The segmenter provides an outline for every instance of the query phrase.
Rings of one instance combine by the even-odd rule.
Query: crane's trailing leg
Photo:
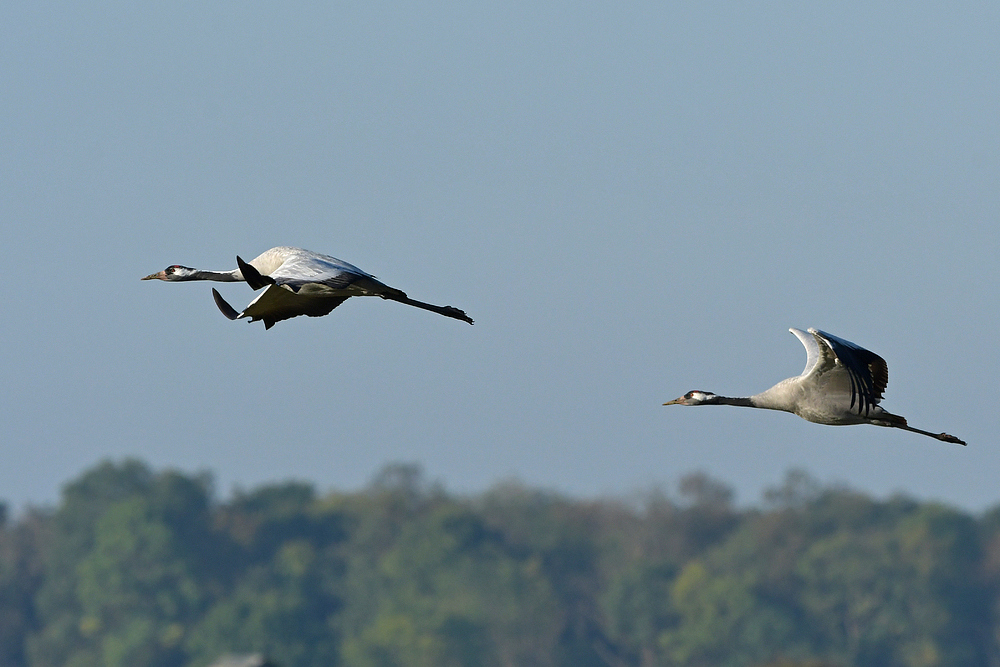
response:
[[[956,437],[946,433],[935,433],[909,426],[906,419],[902,416],[883,411],[876,418],[872,419],[870,423],[880,426],[893,427],[928,436],[942,441],[965,446],[966,442]]]
[[[928,436],[946,442],[966,446],[966,442],[956,437],[946,433],[940,433],[938,434],[923,430],[908,426],[905,422],[902,424],[893,424],[893,426],[909,431]]]
[[[433,312],[469,323],[474,324],[473,319],[466,314],[463,310],[449,306],[438,306],[408,298],[406,294],[398,290],[393,290],[393,293],[379,294],[384,299],[391,300]]]

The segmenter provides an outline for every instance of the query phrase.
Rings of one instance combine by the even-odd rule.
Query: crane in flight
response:
[[[791,327],[790,331],[804,344],[807,355],[806,365],[801,375],[783,380],[766,391],[747,397],[726,397],[699,390],[692,391],[663,405],[729,405],[787,411],[811,422],[830,425],[869,424],[903,429],[954,444],[967,445],[964,441],[946,433],[934,433],[909,426],[904,417],[887,412],[879,405],[888,381],[887,364],[881,357],[851,342],[813,328],[806,332]]]
[[[267,288],[239,313],[213,287],[213,293],[217,306],[228,319],[250,318],[250,322],[263,321],[267,330],[277,322],[301,315],[325,316],[351,296],[375,296],[413,306],[473,324],[473,320],[462,310],[449,306],[438,306],[411,299],[402,291],[385,285],[373,276],[348,263],[333,257],[298,248],[281,246],[269,249],[248,263],[237,256],[237,269],[222,271],[200,270],[174,264],[161,271],[147,276],[141,280],[157,279],[170,282],[195,281],[246,282],[255,290]]]

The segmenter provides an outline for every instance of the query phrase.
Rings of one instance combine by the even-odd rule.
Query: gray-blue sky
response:
[[[16,504],[54,502],[61,484],[105,457],[139,456],[154,465],[213,471],[221,489],[299,477],[324,488],[357,488],[387,461],[414,461],[454,491],[477,491],[508,477],[574,494],[624,494],[701,469],[733,485],[747,502],[794,467],[877,494],[900,491],[977,510],[999,502],[996,412],[998,240],[1000,8],[991,3],[630,3],[265,3],[208,2],[142,6],[124,2],[8,3],[0,10],[0,204],[2,351],[0,496]],[[282,243],[342,257],[419,299],[465,308],[475,327],[379,299],[353,299],[326,318],[285,321],[269,331],[221,317],[206,284],[142,283],[140,277],[174,263],[219,270]],[[693,388],[751,394],[801,370],[806,355],[787,327],[821,327],[885,356],[891,375],[884,405],[922,428],[952,432],[971,443],[964,449],[891,429],[821,427],[787,415],[720,408],[662,408],[659,404]],[[235,306],[253,298],[247,285],[220,286]]]

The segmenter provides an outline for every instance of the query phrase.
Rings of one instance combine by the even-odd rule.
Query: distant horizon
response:
[[[117,459],[104,459],[86,467],[61,484],[58,498],[38,504],[29,503],[14,507],[0,494],[0,505],[7,507],[8,517],[20,518],[28,510],[54,510],[61,504],[65,487],[77,479],[107,464],[118,466],[131,461],[148,468],[154,474],[174,472],[190,478],[206,475],[211,479],[212,500],[222,505],[232,502],[241,494],[251,494],[266,488],[297,484],[309,486],[321,498],[328,495],[361,493],[375,488],[381,476],[399,469],[414,470],[424,488],[438,488],[450,497],[472,499],[500,490],[517,487],[533,493],[541,493],[572,501],[617,501],[640,506],[645,499],[662,498],[681,507],[689,506],[695,501],[685,498],[684,485],[686,480],[704,481],[712,485],[718,485],[731,496],[727,502],[737,511],[764,509],[775,503],[766,496],[778,494],[790,484],[803,485],[815,492],[842,491],[856,493],[877,501],[903,498],[924,504],[939,504],[977,517],[1000,508],[1000,500],[976,511],[933,498],[923,497],[900,490],[883,494],[875,494],[841,481],[823,481],[813,476],[812,471],[791,467],[774,484],[762,489],[756,499],[742,499],[732,482],[697,470],[688,471],[675,479],[619,492],[586,495],[528,483],[514,476],[502,478],[483,488],[456,490],[440,477],[427,477],[421,463],[410,461],[386,462],[362,483],[349,486],[326,486],[304,477],[264,480],[252,485],[232,484],[226,490],[218,489],[217,473],[211,470],[187,470],[174,466],[154,467],[136,456]]]

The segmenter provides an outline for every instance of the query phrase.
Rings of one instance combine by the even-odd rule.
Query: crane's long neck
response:
[[[727,405],[745,407],[765,407],[755,404],[753,397],[737,397],[715,396],[712,401],[713,404]]]
[[[206,281],[229,282],[241,282],[246,281],[238,268],[230,271],[195,270],[186,276],[181,280],[188,281]]]

